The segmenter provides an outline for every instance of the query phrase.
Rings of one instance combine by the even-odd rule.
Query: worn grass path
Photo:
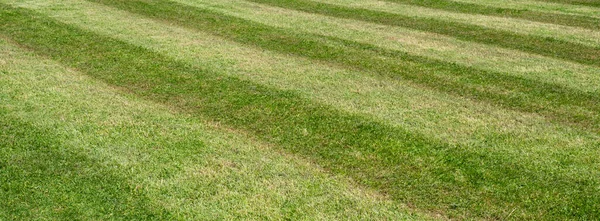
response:
[[[97,117],[86,120],[77,106],[63,110],[55,102],[69,99],[76,89],[56,92],[35,100],[35,88],[45,95],[48,81],[19,92],[4,90],[8,103],[4,105],[6,137],[15,137],[22,125],[31,125],[49,136],[76,128],[86,139],[74,143],[64,142],[77,139],[61,136],[49,146],[77,152],[83,157],[68,161],[62,169],[69,169],[80,162],[110,176],[116,187],[104,197],[127,202],[123,208],[145,208],[130,217],[191,219],[195,217],[240,218],[360,219],[378,217],[382,219],[423,219],[431,217],[502,219],[598,218],[598,165],[597,91],[593,84],[579,88],[586,76],[594,76],[597,66],[542,56],[538,53],[452,39],[453,35],[422,40],[423,44],[433,48],[442,42],[455,47],[461,44],[492,54],[497,51],[562,67],[561,71],[552,73],[566,80],[555,82],[538,69],[539,78],[510,72],[499,67],[461,63],[461,51],[450,48],[455,54],[442,57],[396,46],[393,42],[379,43],[369,38],[360,38],[338,29],[351,26],[385,38],[387,32],[367,28],[368,22],[353,19],[328,21],[326,16],[239,1],[213,3],[202,1],[17,1],[3,0],[0,31],[14,50],[35,52],[31,62],[48,62],[42,56],[75,71],[71,74],[93,78],[97,88],[111,88],[136,103],[128,107],[156,105],[148,115],[133,115],[133,120],[118,118],[105,123],[101,118],[119,104],[101,109]],[[19,65],[3,66],[3,78],[11,88],[21,88],[31,80],[20,78]],[[111,217],[103,212],[114,204],[87,207],[85,213],[72,206],[64,217]],[[296,13],[304,19],[286,26],[275,22],[276,17]],[[178,127],[191,123],[194,128],[207,124],[219,126],[188,133]],[[299,23],[312,21],[328,28],[314,33]],[[63,205],[87,204],[84,192]],[[226,134],[233,134],[240,141],[210,143]],[[116,93],[104,89],[79,97],[82,102],[99,94]],[[112,127],[120,122],[135,122],[149,118],[148,124]],[[62,112],[71,114],[65,124],[50,117]],[[120,138],[106,140],[103,130],[117,130]],[[244,7],[253,7],[275,15],[255,14],[245,11]],[[529,64],[520,59],[512,62],[514,71]],[[13,209],[0,213],[15,217],[25,210]],[[101,188],[82,183],[58,192],[65,194],[78,185]],[[264,161],[260,156],[274,150],[268,158],[281,159]],[[292,162],[270,170],[274,162]],[[0,62],[13,62],[15,56],[6,56]],[[161,132],[163,123],[175,127]],[[481,62],[493,61],[494,56],[484,57]],[[79,180],[94,180],[84,173]],[[11,94],[28,94],[17,100]],[[98,143],[99,148],[90,148],[87,143]],[[126,217],[125,211],[111,216]],[[272,176],[291,173],[299,176]],[[259,205],[253,199],[269,202]],[[410,33],[427,35],[423,30]],[[24,141],[20,147],[32,146]]]

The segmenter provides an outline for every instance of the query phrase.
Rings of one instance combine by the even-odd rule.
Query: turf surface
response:
[[[1,80],[4,86],[0,92],[1,136],[2,218],[71,219],[341,219],[597,219],[600,205],[598,163],[600,112],[597,82],[599,44],[558,34],[556,38],[522,29],[516,32],[474,23],[389,13],[370,5],[342,6],[343,1],[279,1],[105,0],[31,1],[1,0],[0,4]],[[393,1],[448,12],[481,16],[532,20],[550,28],[569,24],[482,11],[476,7],[458,10],[439,1],[426,5],[405,1]],[[585,29],[589,36],[597,36],[592,16],[560,14],[579,24],[573,33]],[[594,7],[581,3],[572,7]],[[288,22],[281,19],[293,15]]]

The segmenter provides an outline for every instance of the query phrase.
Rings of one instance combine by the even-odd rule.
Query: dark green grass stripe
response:
[[[593,47],[552,38],[518,34],[508,31],[499,30],[473,25],[436,19],[410,17],[402,15],[357,8],[353,8],[303,0],[290,0],[286,1],[274,0],[247,0],[249,1],[279,7],[341,18],[352,19],[386,25],[396,26],[435,33],[451,36],[461,40],[477,42],[499,46],[566,60],[589,65],[600,66],[600,47]]]
[[[172,2],[156,1],[136,1],[92,0],[104,4],[165,21],[174,22],[180,25],[228,38],[238,42],[288,54],[298,55],[321,61],[325,61],[377,74],[389,78],[408,80],[440,91],[496,104],[506,108],[541,114],[554,121],[596,131],[600,131],[600,116],[594,113],[600,112],[600,99],[597,94],[587,93],[559,85],[543,83],[500,73],[482,71],[450,63],[410,55],[405,53],[378,48],[373,46],[335,38],[301,33],[292,33],[287,30],[275,28],[233,17]],[[582,108],[574,112],[573,106]]]
[[[206,70],[191,67],[142,48],[75,28],[25,10],[2,5],[0,13],[0,32],[22,45],[99,79],[145,98],[177,107],[186,112],[211,118],[227,125],[247,131],[265,140],[276,143],[284,149],[313,159],[331,172],[349,176],[363,184],[388,194],[395,200],[410,203],[421,209],[441,211],[455,217],[503,218],[512,208],[521,208],[513,217],[556,218],[600,218],[600,195],[595,191],[596,181],[593,177],[578,177],[579,182],[573,182],[573,177],[540,168],[529,168],[513,157],[476,148],[455,147],[431,141],[419,134],[376,122],[364,117],[348,114],[332,108],[310,102],[290,92],[281,91]],[[490,135],[489,139],[505,140],[512,139],[504,135]],[[537,197],[533,202],[529,197]]]
[[[591,17],[576,15],[570,15],[535,11],[520,9],[515,9],[494,7],[475,4],[471,3],[457,2],[450,0],[385,0],[390,2],[414,5],[454,12],[486,15],[502,17],[508,17],[522,19],[539,22],[548,23],[594,29],[600,29],[600,19]]]
[[[550,2],[567,4],[578,5],[588,6],[595,7],[600,7],[600,1],[596,0],[539,0],[541,1]]]
[[[126,220],[140,220],[167,219],[169,215],[160,209],[152,208],[143,192],[134,189],[131,183],[125,178],[116,176],[112,168],[108,168],[104,165],[74,150],[63,146],[57,136],[51,130],[41,129],[6,115],[4,110],[0,110],[0,209],[7,217],[0,217],[3,220],[84,220],[88,219],[109,220],[121,219]]]

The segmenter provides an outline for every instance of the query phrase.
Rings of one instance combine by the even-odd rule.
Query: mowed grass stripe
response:
[[[487,15],[494,16],[516,18],[539,22],[556,24],[593,29],[600,29],[600,18],[591,17],[576,15],[562,14],[528,10],[524,9],[504,8],[501,4],[491,5],[481,5],[476,3],[472,3],[449,0],[384,0],[390,2],[420,6],[430,8],[439,9],[452,12]]]
[[[459,2],[482,5],[483,6],[508,8],[516,10],[525,11],[536,11],[548,13],[559,13],[563,14],[580,16],[596,18],[600,18],[600,8],[591,7],[585,6],[564,4],[558,3],[554,3],[539,1],[523,1],[501,0],[453,0]]]
[[[437,210],[443,208],[452,216],[500,217],[507,215],[516,205],[524,211],[514,217],[596,217],[594,205],[597,200],[590,183],[573,182],[541,171],[531,172],[510,159],[490,155],[470,153],[459,148],[432,143],[420,135],[376,123],[365,118],[345,114],[333,109],[305,101],[288,92],[282,92],[196,69],[192,70],[186,65],[178,63],[146,50],[53,22],[46,17],[40,17],[23,10],[9,9],[5,6],[3,31],[16,41],[73,67],[144,97],[176,106],[193,113],[214,118],[222,122],[249,131],[258,136],[276,143],[289,150],[312,158],[333,172],[347,175],[364,184],[378,189],[401,201],[407,200],[418,208]],[[573,189],[581,190],[581,195],[569,199],[548,197],[535,202],[525,200],[531,196],[555,196],[545,191],[561,193]],[[524,189],[509,185],[516,180],[529,186]],[[451,171],[461,171],[463,179],[456,180]],[[501,189],[490,193],[484,186],[496,186]],[[547,205],[561,205],[549,209]],[[305,129],[304,134],[297,129]]]
[[[473,150],[515,157],[522,161],[537,162],[551,168],[561,164],[553,160],[567,156],[578,159],[577,170],[571,170],[568,176],[577,177],[581,176],[580,171],[588,171],[596,162],[588,159],[597,153],[593,148],[581,148],[596,144],[597,136],[547,122],[538,115],[499,109],[491,105],[442,93],[401,81],[391,81],[330,65],[316,63],[310,60],[291,55],[284,55],[259,48],[251,47],[214,36],[177,26],[106,6],[77,0],[68,1],[40,6],[40,0],[36,0],[29,3],[21,2],[20,6],[29,7],[63,22],[100,35],[110,36],[133,45],[137,45],[179,61],[198,67],[214,70],[218,70],[224,74],[281,89],[295,91],[301,96],[312,101],[320,102],[351,113],[375,117],[377,121],[390,125],[397,125],[424,135],[430,139],[442,141],[451,145],[459,145]],[[299,17],[298,13],[282,17]],[[231,7],[217,4],[218,9]],[[275,14],[280,11],[268,12],[259,13]],[[232,6],[231,10],[238,12],[238,8]],[[537,170],[541,166],[534,166],[531,170]],[[257,7],[246,6],[259,11]],[[323,24],[320,19],[316,23]]]
[[[600,7],[600,2],[596,0],[541,0],[539,1],[551,2],[569,4],[578,5],[582,5],[594,7]]]
[[[557,39],[550,37],[544,37],[527,34],[518,34],[512,31],[494,29],[465,23],[433,18],[421,18],[362,8],[354,8],[343,6],[305,0],[282,1],[272,0],[251,0],[249,1],[260,3],[312,13],[327,15],[335,17],[359,20],[374,23],[408,28],[451,36],[463,40],[495,45],[499,46],[571,61],[589,65],[600,66],[600,47],[596,45],[592,46]]]
[[[444,92],[492,103],[507,108],[540,114],[555,122],[560,122],[594,131],[600,130],[600,117],[596,113],[600,111],[600,99],[597,94],[589,93],[554,84],[539,82],[520,77],[507,75],[501,73],[485,71],[399,52],[341,39],[301,33],[294,33],[284,29],[279,29],[231,16],[173,2],[159,1],[132,1],[92,0],[97,2],[157,19],[174,23],[227,38],[238,42],[284,53],[302,56],[321,61],[331,62],[343,66],[378,74],[385,78],[406,80]]]
[[[232,1],[222,2],[195,0],[176,0],[176,2],[213,11],[263,24],[269,26],[286,29],[290,32],[301,32],[359,42],[365,44],[371,44],[385,49],[401,51],[413,55],[425,57],[436,60],[468,66],[483,70],[508,74],[542,82],[560,85],[587,92],[600,92],[600,86],[596,83],[599,79],[600,68],[541,56],[503,48],[459,40],[446,36],[397,27],[393,27],[346,19],[342,19],[274,7],[243,1]]]
[[[538,22],[521,19],[475,14],[460,13],[418,6],[375,0],[311,0],[315,2],[354,9],[361,9],[398,15],[410,18],[440,21],[455,23],[478,27],[491,30],[498,30],[502,32],[541,38],[546,38],[573,43],[580,44],[590,47],[596,47],[600,46],[600,31],[596,30],[570,26]]]
[[[180,102],[193,102],[194,108],[181,104],[186,110],[195,111],[226,120],[245,120],[237,124],[257,124],[261,125],[256,130],[266,129],[265,134],[274,130],[268,126],[276,122],[254,122],[250,119],[231,116],[233,109],[238,109],[242,114],[261,112],[278,117],[282,110],[268,110],[275,105],[281,105],[282,101],[288,101],[298,105],[299,112],[291,108],[289,115],[300,114],[296,120],[305,120],[311,118],[316,118],[315,126],[311,127],[305,127],[308,133],[315,133],[314,129],[323,130],[323,128],[315,128],[316,126],[325,127],[330,132],[342,129],[361,130],[361,126],[369,127],[373,125],[364,125],[360,122],[356,122],[358,127],[352,128],[335,128],[341,123],[351,124],[353,119],[349,116],[340,123],[331,123],[331,120],[340,120],[336,112],[328,109],[324,112],[322,107],[316,107],[294,99],[293,95],[267,91],[258,85],[246,84],[230,78],[221,78],[202,71],[193,71],[183,65],[163,59],[158,55],[147,52],[140,48],[126,45],[113,40],[89,34],[67,26],[60,25],[40,16],[37,21],[31,19],[36,14],[27,14],[20,16],[13,11],[5,12],[3,17],[11,23],[3,27],[17,25],[13,28],[24,27],[26,29],[7,31],[27,46],[74,66],[74,67],[119,86],[126,87],[134,92],[167,102],[167,98],[178,96]],[[195,101],[181,93],[162,94],[167,92],[154,87],[172,87],[169,91],[182,88],[176,85],[200,91],[188,95],[195,97],[201,94],[208,95]],[[317,146],[337,145],[336,140],[321,140]],[[257,104],[263,106],[262,111],[254,111],[252,103],[262,102]],[[100,67],[113,67],[119,65],[117,69],[123,71],[114,73],[115,69],[108,70]],[[50,37],[49,42],[33,36],[39,37],[44,36]],[[92,43],[83,48],[79,47],[82,42]],[[312,116],[306,116],[309,112],[302,109],[311,108]],[[42,33],[28,33],[27,30],[38,30]],[[180,79],[185,77],[198,77],[202,79]],[[290,141],[301,139],[309,135],[300,135],[301,138],[290,139]],[[237,96],[250,96],[232,100]],[[29,29],[28,25],[35,25],[34,29]],[[306,145],[315,145],[313,140]],[[286,119],[292,119],[288,116],[280,116]],[[335,153],[334,157],[344,157]],[[281,123],[285,126],[290,120]],[[290,133],[289,129],[280,132]],[[326,135],[320,131],[315,131],[321,133],[316,135]],[[98,58],[92,54],[101,54]],[[206,110],[212,107],[217,110]],[[326,113],[329,116],[318,116]],[[63,39],[54,43],[55,39]],[[150,63],[152,67],[145,67]],[[363,133],[370,133],[366,129]],[[351,142],[358,142],[353,138]],[[322,120],[326,125],[321,125]],[[24,23],[12,23],[18,21]],[[360,142],[368,142],[369,139]],[[84,49],[81,51],[74,48]],[[7,18],[7,14],[12,16]],[[126,57],[118,56],[120,54]],[[291,125],[302,126],[298,124]]]
[[[41,190],[74,199],[56,202],[55,198],[39,196],[26,200],[18,194],[0,194],[8,206],[0,206],[0,217],[11,217],[23,219],[143,219],[124,215],[116,208],[112,217],[99,217],[94,214],[109,211],[103,204],[117,203],[124,208],[128,205],[117,200],[95,199],[91,203],[76,197],[86,196],[75,190],[94,190],[95,185],[79,181],[77,177],[69,179],[69,173],[83,172],[82,176],[92,173],[109,180],[116,189],[120,177],[127,178],[123,181],[134,190],[132,194],[144,193],[147,199],[142,205],[174,215],[170,217],[155,217],[147,219],[183,220],[280,219],[333,220],[362,220],[370,218],[388,220],[427,219],[371,190],[358,187],[343,176],[332,177],[320,168],[305,159],[288,154],[253,138],[212,122],[181,114],[169,107],[139,99],[80,73],[67,69],[56,62],[36,56],[30,52],[6,43],[0,37],[0,86],[0,111],[4,111],[1,120],[7,120],[9,127],[0,127],[0,133],[17,133],[21,130],[35,134],[24,139],[12,136],[0,140],[25,147],[32,141],[43,142],[46,134],[61,142],[58,146],[64,155],[75,153],[91,160],[89,164],[61,163],[62,158],[41,148],[27,148],[25,158],[8,148],[0,148],[0,166],[10,165],[10,171],[17,167],[24,173],[37,173],[34,168],[40,163],[34,160],[39,154],[41,162],[48,161],[49,168],[60,168],[62,176],[50,172],[47,176],[65,177],[58,189],[48,184]],[[32,181],[39,182],[34,175],[20,176],[11,173],[7,182],[1,183],[12,187],[21,186],[31,187]],[[54,217],[52,213],[78,213],[77,217]],[[131,209],[130,213],[141,213],[145,211]],[[21,126],[20,121],[35,128]],[[79,157],[66,157],[75,162]],[[22,213],[32,213],[33,218]],[[50,161],[46,157],[57,158]],[[74,190],[64,193],[65,189]]]
[[[143,191],[138,191],[133,184],[129,182],[127,178],[116,175],[112,168],[86,156],[63,142],[61,134],[56,134],[50,129],[40,129],[30,123],[21,120],[8,115],[9,110],[4,101],[0,105],[0,188],[0,219],[7,220],[43,220],[47,219],[68,220],[93,219],[125,219],[130,220],[171,219],[170,214],[158,208],[152,206]],[[0,78],[5,74],[0,71]],[[1,99],[7,94],[0,94]]]

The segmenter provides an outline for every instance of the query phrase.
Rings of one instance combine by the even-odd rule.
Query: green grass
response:
[[[78,148],[65,148],[60,136],[49,130],[42,130],[37,127],[2,113],[0,124],[0,144],[3,148],[2,155],[0,178],[2,182],[2,201],[0,205],[3,209],[2,219],[71,219],[96,217],[102,219],[168,219],[168,213],[163,213],[160,208],[151,208],[146,196],[138,191],[128,182],[126,177],[118,176],[110,166],[104,165],[80,153]]]
[[[251,0],[254,2],[262,3],[291,9],[343,18],[360,20],[370,22],[387,25],[404,27],[419,30],[452,36],[464,40],[496,45],[551,57],[559,58],[590,65],[600,66],[600,60],[598,57],[600,50],[599,46],[586,46],[552,38],[547,38],[529,35],[522,35],[507,31],[496,30],[479,26],[456,22],[432,18],[424,19],[407,16],[400,14],[395,14],[361,8],[354,8],[306,0],[283,1],[271,0]]]
[[[266,25],[300,32],[333,37],[373,45],[379,47],[400,51],[415,55],[485,70],[504,73],[538,81],[576,88],[583,91],[595,92],[598,88],[596,83],[598,69],[587,66],[541,56],[535,56],[515,50],[498,48],[493,46],[458,40],[450,37],[403,28],[378,25],[352,20],[334,18],[327,16],[306,13],[246,2],[237,2],[192,1],[180,0],[181,3],[196,7],[206,8],[232,16],[246,19]],[[65,16],[60,16],[62,20],[69,19]],[[477,56],[465,56],[465,54],[471,54]],[[130,38],[136,39],[133,34]],[[186,51],[184,48],[179,51]]]
[[[452,1],[450,0],[386,0],[390,2],[414,5],[430,8],[439,9],[447,11],[471,14],[476,14],[524,19],[533,21],[571,26],[594,29],[600,29],[600,19],[592,17],[560,14],[523,9],[503,8],[503,5],[498,5],[498,7],[487,6],[473,3]]]
[[[509,33],[513,33],[521,35],[532,35],[536,37],[548,38],[587,45],[589,46],[596,47],[600,44],[597,40],[599,34],[593,30],[577,27],[538,22],[507,17],[490,16],[469,14],[453,12],[425,7],[372,0],[314,0],[317,2],[350,8],[355,8],[387,13],[395,15],[400,15],[411,18],[422,19],[431,19],[441,21],[445,21],[496,30],[500,30]],[[586,17],[594,17],[594,11],[588,12],[583,11]]]
[[[331,176],[305,159],[293,156],[216,123],[188,116],[164,106],[136,98],[60,65],[2,41],[3,61],[8,60],[7,71],[2,73],[1,83],[7,86],[2,89],[2,138],[2,166],[3,200],[2,219],[231,219],[238,218],[261,219],[364,219],[371,216],[380,219],[414,219],[420,217],[407,210],[405,206],[394,204],[376,192],[357,186],[347,178]]]
[[[462,2],[475,4],[482,5],[490,7],[499,7],[519,10],[522,11],[536,11],[550,13],[555,13],[588,17],[592,17],[599,18],[598,13],[600,8],[580,5],[566,4],[562,3],[558,3],[539,1],[522,1],[500,0],[457,0],[458,2]]]
[[[600,109],[597,95],[555,85],[503,74],[479,70],[390,50],[336,38],[298,33],[273,28],[257,23],[172,2],[162,2],[147,4],[142,1],[98,1],[104,3],[163,20],[175,22],[187,27],[193,28],[235,40],[235,41],[285,53],[296,54],[318,60],[323,60],[379,74],[385,78],[398,78],[406,79],[431,88],[497,104],[523,111],[540,113],[554,120],[576,125],[596,131],[600,130],[600,117],[596,114]],[[578,107],[577,112],[572,106]]]
[[[29,173],[33,168],[60,165],[40,173],[67,185],[57,186],[50,182],[46,188],[55,189],[48,202],[31,200],[43,193],[27,193],[17,201],[26,206],[8,207],[0,212],[5,218],[196,219],[206,216],[214,219],[426,219],[426,218],[458,218],[458,219],[597,219],[598,163],[596,159],[598,145],[598,94],[578,89],[571,85],[550,83],[498,71],[478,69],[437,58],[411,54],[376,43],[356,42],[344,35],[332,36],[274,27],[208,9],[166,1],[89,1],[104,4],[106,13],[133,22],[143,19],[149,29],[165,30],[150,36],[141,31],[117,30],[126,26],[103,24],[80,12],[103,14],[85,6],[103,6],[81,2],[81,9],[58,1],[2,3],[0,34],[10,40],[3,44],[18,45],[18,49],[6,49],[8,56],[1,57],[2,83],[9,86],[1,90],[3,136],[10,138],[3,145],[3,160],[15,154],[25,155],[28,147],[43,147],[32,152],[45,157],[47,147],[65,152],[42,162],[33,161],[1,196],[10,203],[14,191],[22,191],[42,175]],[[68,76],[44,77],[50,61]],[[11,50],[32,52],[30,62],[15,63],[19,58]],[[357,87],[372,91],[353,91],[333,82],[353,82]],[[437,136],[455,130],[461,138],[451,141]],[[310,87],[308,74],[327,82]],[[402,97],[393,87],[406,87],[406,92],[416,97]],[[47,175],[83,170],[74,177]],[[24,71],[17,67],[29,67],[38,62],[42,68]],[[59,14],[71,11],[75,19],[61,18]],[[430,108],[404,115],[411,107]],[[418,103],[398,109],[394,103]],[[59,200],[66,210],[51,208]],[[468,130],[469,125],[476,125],[484,131]],[[27,214],[32,207],[45,213]],[[82,187],[90,192],[72,192]]]
[[[552,2],[569,4],[582,5],[594,7],[600,7],[600,2],[593,0],[541,0],[543,1]]]

